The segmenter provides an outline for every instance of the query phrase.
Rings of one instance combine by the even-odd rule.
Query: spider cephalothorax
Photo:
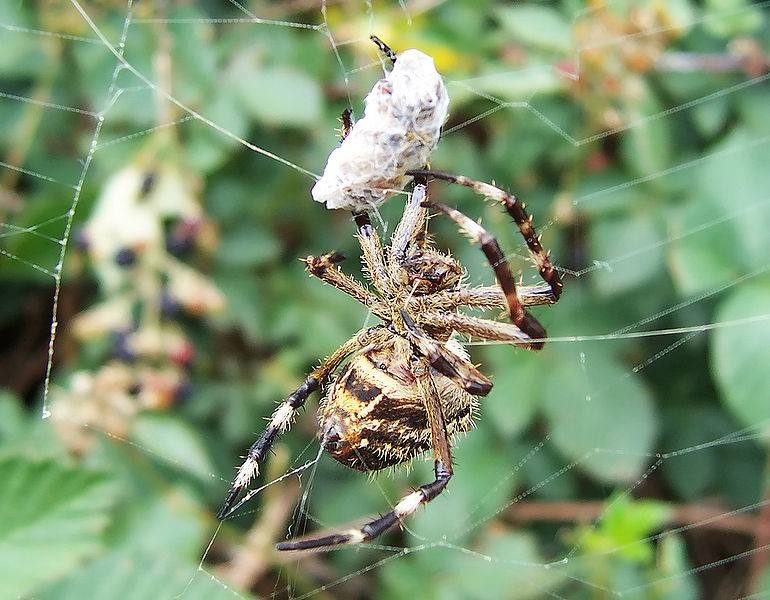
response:
[[[418,295],[423,295],[435,293],[445,290],[455,289],[459,285],[463,272],[462,266],[450,257],[439,252],[431,250],[419,251],[404,260],[401,266],[400,281],[411,294]]]
[[[401,162],[397,170],[399,185],[412,178],[416,183],[388,246],[383,246],[365,211],[354,213],[368,286],[343,273],[338,266],[343,257],[338,252],[304,258],[307,272],[360,301],[382,324],[360,331],[324,360],[275,411],[265,431],[250,448],[219,513],[220,520],[228,516],[255,492],[238,499],[258,472],[258,467],[278,435],[287,429],[311,392],[321,389],[324,393],[318,414],[319,434],[323,448],[340,463],[361,471],[374,471],[403,463],[431,449],[433,453],[435,479],[402,498],[389,512],[359,527],[333,534],[278,543],[278,550],[298,550],[329,547],[373,539],[439,495],[452,477],[451,437],[472,427],[477,398],[489,393],[493,383],[472,364],[454,334],[509,343],[532,350],[542,349],[546,331],[524,306],[556,303],[561,293],[562,283],[519,199],[495,186],[455,175],[407,167]],[[496,241],[481,225],[451,207],[427,201],[427,179],[431,177],[467,187],[501,204],[518,226],[545,285],[517,287],[508,262]],[[470,240],[479,245],[495,272],[497,286],[467,287],[462,266],[454,258],[431,247],[426,231],[427,210],[431,206],[454,220]],[[461,307],[506,309],[511,324],[462,314]],[[338,189],[345,197],[332,204],[360,210],[355,201],[361,189],[345,184]],[[350,111],[343,112],[343,136],[352,134]],[[377,38],[372,38],[393,62],[401,59]],[[364,205],[381,203],[387,196],[379,189]],[[328,179],[337,183],[338,171],[327,169]]]

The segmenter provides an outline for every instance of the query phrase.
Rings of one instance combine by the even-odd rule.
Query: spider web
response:
[[[462,522],[437,524],[429,517],[456,500],[449,490],[405,525],[402,545],[367,544],[365,548],[341,549],[333,553],[333,565],[318,578],[307,577],[323,564],[316,559],[288,560],[278,572],[273,592],[276,597],[371,594],[353,584],[387,570],[389,581],[405,572],[393,565],[416,560],[431,578],[443,574],[441,566],[479,570],[481,585],[486,574],[503,573],[520,591],[516,597],[665,597],[694,597],[694,579],[701,574],[738,562],[750,563],[770,547],[768,538],[704,563],[690,556],[653,580],[607,581],[600,576],[602,564],[650,546],[674,552],[679,539],[694,532],[745,527],[741,518],[762,513],[770,500],[761,499],[729,509],[720,504],[708,511],[671,518],[664,526],[603,548],[599,534],[616,518],[617,511],[664,469],[686,456],[704,452],[726,452],[767,440],[767,419],[715,435],[706,431],[686,446],[662,450],[650,442],[648,452],[629,452],[623,440],[608,439],[568,459],[553,446],[559,433],[545,430],[494,476],[495,485],[477,491]],[[93,135],[77,163],[53,151],[50,167],[0,162],[1,169],[41,182],[62,200],[63,212],[31,224],[0,221],[0,237],[9,240],[32,235],[52,245],[44,257],[0,248],[5,263],[36,271],[53,283],[52,313],[41,415],[50,416],[49,398],[65,262],[82,192],[89,186],[94,166],[106,152],[113,163],[126,143],[164,128],[205,127],[260,156],[265,169],[292,170],[310,183],[322,165],[291,160],[245,138],[167,90],[148,72],[128,59],[135,25],[218,26],[227,34],[227,27],[290,28],[327,40],[327,56],[341,76],[349,103],[359,109],[361,95],[381,71],[381,61],[350,63],[346,51],[365,56],[368,33],[384,34],[385,23],[409,31],[416,18],[429,18],[440,6],[399,2],[395,7],[365,3],[362,8],[366,28],[350,38],[351,29],[332,22],[326,1],[317,6],[317,17],[309,23],[264,19],[234,0],[221,4],[223,17],[175,18],[136,15],[136,2],[128,0],[120,26],[107,22],[94,4],[70,0],[67,15],[85,21],[90,33],[82,36],[30,27],[14,22],[0,23],[2,36],[20,36],[41,47],[49,37],[93,55],[110,56],[114,64],[104,83],[104,102],[99,108],[57,103],[0,89],[0,101],[15,106],[35,105],[43,114],[72,113],[90,122]],[[583,277],[606,274],[606,286],[618,285],[616,275],[653,268],[653,278],[667,278],[664,261],[649,261],[698,236],[717,236],[729,226],[767,220],[770,198],[764,187],[749,204],[705,206],[698,219],[682,220],[663,234],[632,239],[606,254],[589,249],[585,268],[561,268],[566,278],[564,299],[544,317],[553,354],[543,355],[544,371],[556,360],[571,360],[586,377],[583,397],[570,397],[578,430],[584,419],[601,419],[613,399],[641,372],[653,370],[671,361],[687,360],[686,348],[701,344],[709,332],[756,327],[770,319],[766,306],[731,318],[709,320],[706,303],[766,278],[770,264],[728,265],[728,277],[663,305],[650,306],[644,316],[619,323],[615,331],[602,331],[558,317],[557,310],[579,318],[578,284]],[[564,152],[631,134],[643,138],[658,121],[680,130],[687,127],[694,111],[765,86],[770,75],[760,74],[729,83],[716,76],[712,84],[669,106],[655,106],[599,133],[586,133],[582,115],[559,115],[541,92],[563,80],[578,80],[587,53],[598,48],[624,50],[639,40],[683,27],[682,22],[608,37],[590,45],[576,45],[571,66],[553,64],[479,74],[465,79],[446,79],[453,102],[475,98],[479,112],[447,128],[441,145],[455,150],[463,147],[454,143],[474,125],[503,111],[512,111],[535,128],[536,134],[560,137]],[[565,216],[537,220],[538,230],[546,234],[577,210],[600,210],[603,205],[635,202],[653,186],[675,185],[726,161],[746,161],[770,144],[770,134],[759,133],[678,161],[665,157],[635,178],[608,182],[568,197]],[[498,546],[467,541],[500,527],[505,520],[527,519],[526,506],[545,511],[550,507],[529,501],[539,498],[559,498],[564,480],[579,478],[599,455],[607,472],[626,471],[631,475],[605,481],[605,501],[586,514],[561,519],[579,523],[565,539],[555,527],[543,526],[541,550],[532,561],[528,537],[511,538]],[[306,525],[333,528],[345,522],[331,522],[322,515],[322,500],[332,498],[322,480],[333,469],[312,441],[284,473],[264,485],[265,491],[297,479],[302,487],[288,534],[301,534]],[[180,118],[126,135],[105,139],[104,130],[121,99],[135,92],[156,94],[180,110]],[[195,579],[208,576],[230,595],[241,596],[217,571],[214,549],[222,540],[219,527],[178,597],[185,598]],[[723,23],[769,5],[765,2],[722,10],[699,9],[683,18],[689,28]],[[458,235],[454,246],[472,274],[470,283],[491,283],[490,271]],[[394,504],[405,488],[378,477],[370,487],[382,510]],[[459,443],[456,480],[473,467],[472,435]],[[605,368],[605,356],[620,347],[630,355],[623,368]],[[382,210],[383,234],[399,216],[394,200]],[[524,247],[511,236],[508,246],[518,248],[508,257],[519,267],[526,267]],[[502,231],[508,224],[486,208],[483,217],[491,230]],[[656,217],[668,221],[676,215],[672,207],[650,204]],[[595,17],[596,10],[584,9],[573,14],[572,28]],[[148,455],[156,450],[113,435],[116,440]],[[250,510],[247,503],[240,512],[256,519],[267,509]],[[439,147],[434,164],[441,165],[451,151]],[[210,473],[225,488],[229,483],[229,473]],[[530,515],[531,522],[549,523],[548,515]],[[321,501],[311,501],[316,487],[325,487]],[[362,516],[354,501],[348,519]],[[647,343],[629,349],[628,342],[637,338]],[[427,479],[430,470],[419,464],[416,468]],[[530,207],[535,214],[541,205],[534,199]],[[159,458],[174,463],[179,459],[161,454]],[[530,360],[517,354],[510,361]],[[468,346],[485,344],[467,339]],[[764,589],[750,597],[765,597]]]

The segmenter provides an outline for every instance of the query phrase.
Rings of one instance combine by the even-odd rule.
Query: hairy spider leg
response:
[[[424,242],[425,236],[424,232],[428,210],[422,206],[427,197],[427,182],[425,178],[415,178],[415,183],[412,191],[406,203],[402,217],[392,235],[389,262],[392,271],[397,268],[406,260],[410,246]]]
[[[266,428],[257,440],[250,448],[242,465],[239,469],[223,504],[217,515],[218,520],[223,520],[229,515],[241,492],[248,487],[251,480],[259,474],[259,466],[272,446],[278,435],[289,429],[297,412],[304,404],[310,394],[321,387],[346,357],[363,346],[370,330],[362,330],[354,337],[347,341],[310,373],[301,385],[292,392],[274,412]]]
[[[427,218],[427,210],[425,206],[427,199],[427,179],[421,176],[415,176],[415,183],[413,191],[405,206],[404,213],[392,236],[388,263],[392,277],[399,277],[395,271],[405,260],[411,246],[415,244],[420,245],[425,241],[425,226]],[[427,310],[443,310],[465,306],[481,308],[508,308],[506,296],[500,286],[484,286],[476,288],[463,288],[458,290],[441,292],[425,297],[412,297],[407,300],[407,305],[419,314]],[[522,305],[527,306],[533,305],[554,304],[556,300],[548,282],[532,286],[518,286],[516,291]]]
[[[426,205],[435,207],[452,218],[474,243],[478,243],[494,270],[499,284],[505,294],[508,305],[511,321],[531,338],[541,340],[547,336],[545,330],[537,320],[526,311],[516,292],[516,286],[510,267],[495,238],[477,223],[459,211],[442,204],[425,201]],[[525,211],[523,204],[514,196],[495,186],[460,176],[426,170],[409,171],[409,175],[426,177],[431,176],[467,187],[486,197],[497,200],[504,206],[516,223],[538,267],[539,274],[550,287],[555,301],[560,297],[563,284],[559,275],[542,246],[532,224],[532,219]],[[543,341],[531,343],[528,347],[535,350],[542,349]]]
[[[532,343],[529,337],[519,328],[513,324],[480,318],[462,314],[436,311],[421,312],[420,321],[425,325],[442,329],[449,330],[472,337],[488,340],[507,342],[526,348],[530,348]]]
[[[427,211],[422,205],[427,196],[427,179],[417,176],[415,180],[414,189],[406,201],[404,211],[393,235],[387,265],[380,238],[373,226],[367,212],[354,212],[353,216],[358,230],[358,237],[363,253],[363,260],[370,280],[382,294],[387,295],[394,292],[391,277],[399,278],[394,271],[403,263],[410,245],[424,241],[424,229]]]
[[[368,213],[364,212],[353,213],[357,231],[357,235],[362,251],[362,257],[365,267],[366,274],[380,294],[387,296],[394,292],[384,261],[384,255],[380,238],[370,221]]]
[[[345,273],[336,264],[345,259],[341,254],[334,252],[318,256],[309,256],[302,260],[305,264],[309,274],[336,288],[350,296],[365,306],[378,317],[386,321],[390,318],[390,312],[379,298],[368,290],[369,289]]]
[[[378,48],[383,54],[385,54],[392,64],[396,64],[397,57],[396,53],[384,42],[376,35],[371,35],[370,39]]]
[[[441,343],[432,339],[416,325],[412,318],[402,308],[400,315],[407,332],[407,338],[418,353],[426,359],[433,368],[453,381],[462,389],[475,396],[486,396],[492,388],[492,382],[483,374],[479,371],[467,360],[447,348]]]
[[[416,313],[421,314],[426,311],[437,310],[445,311],[464,306],[485,309],[490,309],[494,308],[507,309],[507,302],[503,289],[496,285],[439,292],[426,297],[414,297],[407,300],[407,307],[410,313]],[[521,303],[525,306],[550,305],[556,303],[549,285],[544,283],[531,286],[517,286],[517,294]]]
[[[349,134],[353,126],[353,113],[351,107],[347,107],[342,111],[340,119],[341,123],[340,136],[340,142],[344,141]]]
[[[498,201],[513,219],[519,229],[538,268],[540,276],[551,288],[555,300],[558,301],[562,291],[563,285],[560,275],[550,260],[549,253],[545,251],[540,241],[540,237],[536,233],[532,224],[532,217],[526,213],[525,206],[516,196],[508,193],[496,186],[484,182],[480,182],[463,176],[458,176],[442,172],[421,169],[406,172],[410,176],[432,177],[470,188],[482,196]]]
[[[431,206],[446,214],[456,222],[467,236],[475,243],[480,244],[482,250],[493,268],[497,280],[505,295],[511,321],[529,337],[535,340],[542,340],[547,335],[545,330],[536,318],[527,312],[519,299],[514,278],[509,265],[502,252],[498,243],[495,238],[476,222],[472,220],[459,211],[440,203],[430,202]],[[528,348],[535,350],[542,349],[544,341],[529,342]]]
[[[367,523],[362,528],[320,537],[287,541],[276,544],[276,549],[280,551],[294,551],[324,548],[346,544],[360,543],[372,540],[415,512],[423,504],[427,504],[442,492],[446,487],[453,474],[451,464],[447,467],[441,460],[435,460],[434,465],[435,478],[433,482],[423,485],[415,491],[403,497],[391,511]]]
[[[365,524],[361,528],[319,537],[313,537],[282,542],[275,546],[280,551],[294,551],[324,548],[353,543],[360,543],[372,540],[415,512],[421,505],[426,504],[435,498],[445,489],[453,474],[450,446],[438,391],[429,370],[418,380],[429,421],[434,455],[434,480],[401,498],[391,511]]]

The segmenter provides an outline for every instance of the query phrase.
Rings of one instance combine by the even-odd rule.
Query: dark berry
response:
[[[142,183],[142,186],[140,190],[140,196],[144,197],[150,193],[153,189],[156,181],[156,175],[153,173],[148,173]]]
[[[194,390],[194,387],[192,383],[189,379],[183,379],[179,384],[176,389],[174,396],[174,400],[177,402],[183,402],[187,400],[191,397]]]
[[[111,352],[113,357],[126,362],[133,362],[136,358],[135,354],[130,348],[128,344],[128,332],[122,331],[114,331],[112,334],[112,347]]]
[[[84,252],[88,250],[89,246],[89,240],[88,236],[86,232],[83,228],[80,228],[75,231],[73,238],[75,247],[79,250]]]
[[[125,247],[127,248],[122,248],[116,253],[115,257],[115,261],[117,265],[123,267],[127,267],[133,265],[136,261],[137,256],[135,250]]]
[[[166,239],[166,248],[169,253],[175,256],[182,256],[187,254],[194,248],[194,238],[183,233],[178,232],[171,232]]]
[[[161,315],[166,318],[172,318],[178,315],[181,309],[181,305],[174,296],[170,294],[167,290],[164,290],[160,299],[160,307]]]
[[[194,249],[197,237],[203,224],[199,218],[185,218],[169,224],[166,240],[166,247],[169,253],[179,256],[187,254]]]

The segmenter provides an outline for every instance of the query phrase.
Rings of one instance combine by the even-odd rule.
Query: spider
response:
[[[542,348],[545,330],[524,306],[557,303],[562,289],[561,279],[541,244],[519,199],[492,185],[438,172],[419,170],[409,172],[416,182],[389,245],[384,247],[366,212],[354,214],[365,269],[372,288],[345,274],[338,265],[344,258],[337,252],[304,258],[307,272],[356,299],[383,322],[360,331],[329,356],[276,409],[263,433],[249,450],[217,517],[224,519],[251,496],[235,503],[259,470],[259,466],[279,434],[285,432],[311,393],[320,389],[324,395],[317,415],[322,448],[340,463],[360,471],[375,471],[402,464],[432,448],[435,479],[402,498],[390,512],[357,528],[326,535],[277,543],[277,550],[327,549],[337,545],[370,541],[439,495],[452,477],[451,437],[471,429],[478,397],[488,395],[493,383],[471,363],[453,334],[458,333],[535,350]],[[466,186],[489,198],[499,201],[513,218],[524,237],[545,284],[517,287],[511,269],[495,239],[480,225],[457,210],[427,199],[427,176]],[[471,288],[464,284],[464,269],[454,258],[435,249],[425,233],[427,209],[431,207],[452,218],[472,241],[478,243],[495,271],[497,285]],[[489,320],[459,313],[458,307],[505,308],[513,323]]]
[[[380,319],[382,324],[361,330],[325,359],[275,410],[264,432],[250,448],[217,516],[223,520],[253,495],[253,491],[238,499],[259,471],[259,466],[279,434],[285,432],[311,393],[322,389],[323,398],[318,411],[319,435],[323,449],[339,462],[358,471],[376,471],[401,464],[432,449],[435,479],[402,498],[391,511],[359,527],[332,534],[290,540],[277,544],[278,551],[320,549],[372,540],[438,496],[446,487],[453,474],[450,440],[458,433],[471,430],[478,397],[488,395],[493,383],[471,363],[462,346],[453,338],[454,333],[509,343],[532,350],[542,349],[546,331],[524,307],[557,303],[562,290],[561,278],[543,248],[521,201],[496,186],[463,177],[426,169],[402,170],[415,184],[389,245],[384,247],[367,214],[354,200],[345,207],[352,208],[366,274],[373,289],[345,274],[338,265],[345,257],[335,252],[303,259],[309,274],[353,297]],[[430,177],[467,187],[502,204],[519,228],[545,284],[517,287],[511,269],[496,240],[482,226],[454,208],[427,199],[427,182]],[[426,232],[429,207],[449,216],[472,242],[478,244],[494,270],[497,285],[471,288],[464,283],[465,271],[457,260],[433,247]],[[505,308],[512,323],[484,319],[459,313],[459,307]],[[353,126],[349,109],[342,114],[342,139],[349,135]],[[375,35],[372,39],[394,64],[398,56]]]

